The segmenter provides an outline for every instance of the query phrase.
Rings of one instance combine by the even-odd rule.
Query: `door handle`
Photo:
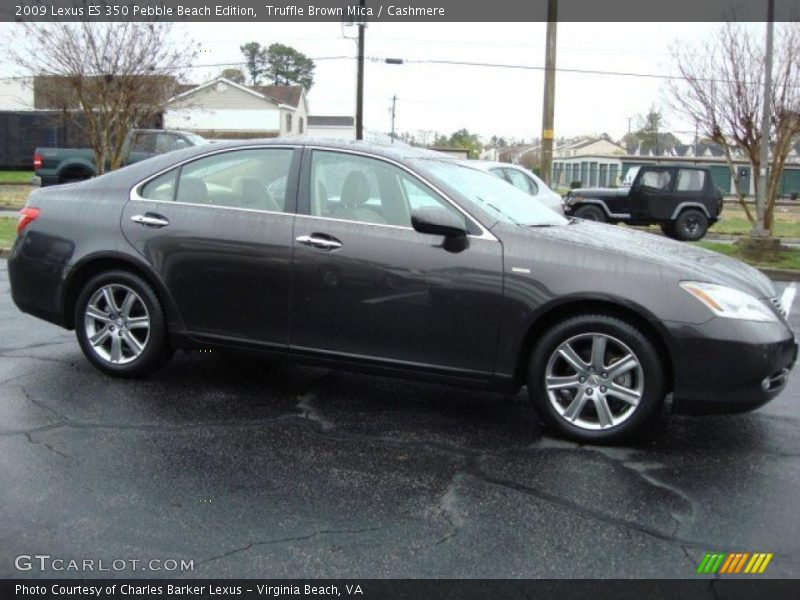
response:
[[[296,240],[298,243],[322,250],[334,250],[342,247],[343,245],[341,242],[333,238],[327,237],[322,237],[316,234],[310,235],[302,235],[297,237]]]
[[[150,213],[143,215],[135,215],[131,217],[131,221],[146,226],[160,228],[169,225],[169,221],[165,218],[159,215],[155,215]]]

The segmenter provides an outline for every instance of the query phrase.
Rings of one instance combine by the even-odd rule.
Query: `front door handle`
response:
[[[297,237],[296,241],[301,244],[309,246],[313,248],[328,251],[337,249],[343,246],[341,242],[329,236],[323,237],[319,234],[314,234],[310,235],[302,235]]]
[[[165,217],[151,213],[147,213],[143,215],[135,215],[131,217],[131,221],[146,226],[160,228],[169,225],[169,221]]]

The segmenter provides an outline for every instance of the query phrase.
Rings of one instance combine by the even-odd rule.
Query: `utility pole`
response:
[[[396,106],[396,102],[397,98],[395,94],[392,99],[391,118],[391,133],[390,135],[391,139],[391,143],[395,143],[395,124]]]
[[[554,108],[556,55],[557,11],[557,0],[548,0],[546,40],[545,77],[541,143],[541,169],[542,177],[547,185],[551,186],[554,134]]]
[[[357,79],[356,102],[356,140],[363,140],[363,97],[364,75],[364,42],[366,21],[363,20],[358,23],[358,42],[357,65]],[[361,14],[365,14],[365,0],[360,0]],[[367,17],[361,16],[361,20]]]
[[[756,201],[757,224],[752,234],[756,237],[765,237],[769,234],[765,229],[765,218],[767,195],[767,167],[769,160],[769,140],[771,117],[772,67],[773,57],[774,6],[774,0],[768,0],[765,63],[765,81],[763,93],[760,152],[760,171],[758,175],[759,186]]]

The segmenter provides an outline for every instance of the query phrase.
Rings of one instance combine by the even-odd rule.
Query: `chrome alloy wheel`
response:
[[[612,336],[601,333],[587,333],[572,337],[557,347],[548,361],[545,372],[545,385],[549,400],[556,412],[567,422],[582,429],[593,430],[604,430],[621,424],[633,415],[642,398],[644,387],[644,375],[639,359],[627,345]]]
[[[129,287],[118,284],[108,284],[98,289],[91,297],[87,304],[84,316],[84,325],[86,336],[95,354],[106,362],[119,365],[129,363],[139,357],[146,348],[150,335],[150,317],[146,306],[140,296]]]

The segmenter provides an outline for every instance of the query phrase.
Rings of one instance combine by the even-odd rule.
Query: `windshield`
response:
[[[184,132],[184,136],[192,142],[196,146],[204,145],[209,144],[209,141],[201,136],[193,133],[188,132]]]
[[[456,162],[425,160],[424,168],[442,181],[479,205],[502,221],[507,223],[528,226],[566,225],[569,221],[547,207],[533,197],[494,175]]]

